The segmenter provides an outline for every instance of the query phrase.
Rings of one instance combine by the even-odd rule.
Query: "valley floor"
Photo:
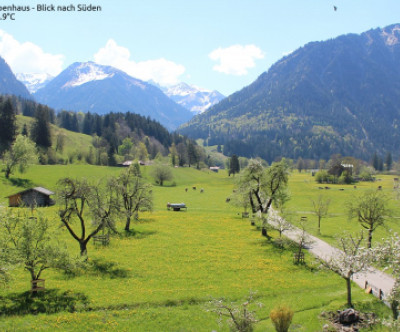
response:
[[[306,265],[294,265],[292,249],[279,249],[273,242],[261,237],[259,229],[250,225],[249,219],[241,219],[240,210],[224,202],[233,190],[233,179],[222,172],[218,174],[186,168],[174,169],[175,183],[162,187],[154,186],[155,212],[140,214],[140,220],[133,225],[134,232],[128,236],[113,236],[109,247],[99,248],[89,245],[88,254],[93,267],[84,273],[73,276],[50,270],[43,274],[48,289],[84,294],[89,300],[88,306],[77,302],[77,313],[63,311],[50,314],[26,315],[3,315],[0,319],[0,329],[4,331],[50,330],[81,331],[229,331],[225,318],[218,324],[218,315],[211,311],[209,301],[222,298],[239,304],[244,302],[250,291],[257,291],[256,300],[263,303],[263,307],[252,306],[260,322],[255,325],[255,331],[274,331],[268,314],[275,306],[286,305],[295,310],[293,325],[296,331],[320,331],[326,322],[319,317],[323,311],[334,311],[343,307],[346,301],[345,282],[333,273],[319,270],[311,255],[306,255]],[[85,176],[92,179],[121,172],[121,169],[91,166],[36,166],[20,177],[31,183],[54,189],[58,178],[67,175],[72,177]],[[10,306],[9,298],[20,295],[29,289],[29,275],[21,269],[16,269],[11,283],[0,291],[2,306]],[[390,312],[380,301],[354,287],[354,302],[357,308],[374,312],[381,316],[389,316]],[[62,238],[66,243],[71,254],[78,255],[78,245],[64,230]],[[184,202],[189,210],[177,212],[166,210],[167,202],[176,203]],[[0,190],[5,196],[19,190],[4,179],[0,184]],[[56,207],[42,209],[54,223],[59,223]],[[143,167],[143,175],[147,176],[148,170]],[[121,222],[119,228],[123,234]]]

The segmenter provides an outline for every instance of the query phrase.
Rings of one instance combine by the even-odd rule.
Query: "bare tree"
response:
[[[298,244],[298,250],[296,254],[295,253],[296,261],[298,265],[301,261],[301,257],[303,256],[304,258],[303,249],[313,243],[307,231],[308,225],[307,218],[305,217],[301,217],[299,225],[299,232],[298,232],[296,237],[296,241]]]
[[[311,199],[311,200],[313,207],[313,211],[316,216],[317,216],[318,220],[318,231],[317,229],[319,236],[321,233],[321,219],[329,214],[328,213],[330,203],[330,199],[325,198],[321,195],[319,195],[317,199]]]
[[[370,259],[371,261],[371,252],[362,246],[364,238],[362,231],[356,239],[352,236],[342,237],[339,240],[340,248],[335,255],[328,260],[327,261],[321,260],[320,261],[324,267],[339,274],[346,282],[347,296],[347,304],[349,307],[353,307],[352,301],[351,284],[351,278],[355,273],[364,272],[368,270]]]
[[[249,296],[247,298],[244,303],[238,304],[232,302],[228,303],[223,300],[213,300],[208,303],[209,307],[208,311],[216,312],[219,316],[219,322],[221,323],[224,316],[228,317],[227,321],[230,327],[230,331],[245,332],[251,332],[254,328],[254,324],[258,322],[254,312],[249,309],[249,307],[254,301],[254,293],[250,292]],[[262,306],[262,303],[255,304],[260,307]]]
[[[274,229],[279,232],[279,237],[282,238],[282,234],[286,231],[294,229],[293,228],[292,224],[287,221],[285,217],[285,215],[282,211],[283,216],[278,214],[276,211],[272,211],[274,212],[270,213],[269,222],[273,228]]]
[[[124,211],[126,218],[125,231],[129,232],[130,228],[131,218],[134,217],[137,221],[139,211],[151,211],[153,207],[152,186],[143,180],[135,167],[130,167],[117,178],[117,186],[118,192],[122,201],[122,208]]]
[[[390,216],[391,212],[387,206],[388,200],[386,196],[379,191],[375,190],[369,190],[362,195],[358,197],[353,201],[349,203],[348,208],[349,219],[356,218],[360,225],[368,231],[368,248],[371,248],[372,244],[372,237],[373,233],[379,226],[383,226],[386,218]]]
[[[102,190],[101,182],[97,186],[89,184],[86,180],[73,180],[69,178],[63,178],[58,183],[58,197],[60,204],[59,215],[62,223],[67,229],[72,237],[79,243],[81,256],[87,256],[87,245],[91,238],[105,228],[109,228],[114,229],[112,216],[116,212],[118,205],[115,187],[111,181],[107,181],[106,190]]]

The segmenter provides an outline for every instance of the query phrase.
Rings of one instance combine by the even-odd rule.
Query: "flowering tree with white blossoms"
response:
[[[395,283],[387,300],[390,304],[393,315],[393,320],[397,320],[399,317],[400,291],[400,242],[399,235],[395,233],[392,237],[383,240],[381,244],[373,249],[373,253],[374,261],[386,269],[390,269],[392,274],[395,279]]]
[[[371,255],[371,251],[368,249],[363,247],[364,238],[362,233],[356,238],[351,235],[347,237],[341,237],[339,240],[340,248],[335,255],[326,261],[320,260],[321,264],[326,268],[339,274],[346,281],[347,295],[347,306],[353,307],[351,289],[351,278],[355,273],[366,272],[368,269]]]

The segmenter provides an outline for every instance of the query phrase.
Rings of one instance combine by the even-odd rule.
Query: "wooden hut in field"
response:
[[[41,207],[54,205],[54,201],[49,197],[55,193],[43,187],[34,187],[9,196],[8,195],[9,201],[9,207],[21,207],[26,206],[30,207],[35,206]]]

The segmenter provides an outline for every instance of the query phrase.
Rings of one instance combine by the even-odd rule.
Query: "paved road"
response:
[[[358,273],[353,275],[353,281],[362,288],[364,289],[367,281],[368,282],[368,286],[372,288],[372,292],[376,297],[380,297],[383,301],[390,292],[394,285],[395,281],[393,277],[381,271],[371,267],[368,272]],[[318,238],[308,234],[308,239],[310,239],[311,244],[307,246],[307,250],[315,256],[325,261],[329,260],[340,252],[340,250],[333,247],[324,241],[323,241]],[[290,239],[297,242],[301,231],[299,228],[293,226],[292,230],[285,231],[283,234]],[[274,222],[269,219],[271,224]],[[276,213],[274,210],[272,213]]]

